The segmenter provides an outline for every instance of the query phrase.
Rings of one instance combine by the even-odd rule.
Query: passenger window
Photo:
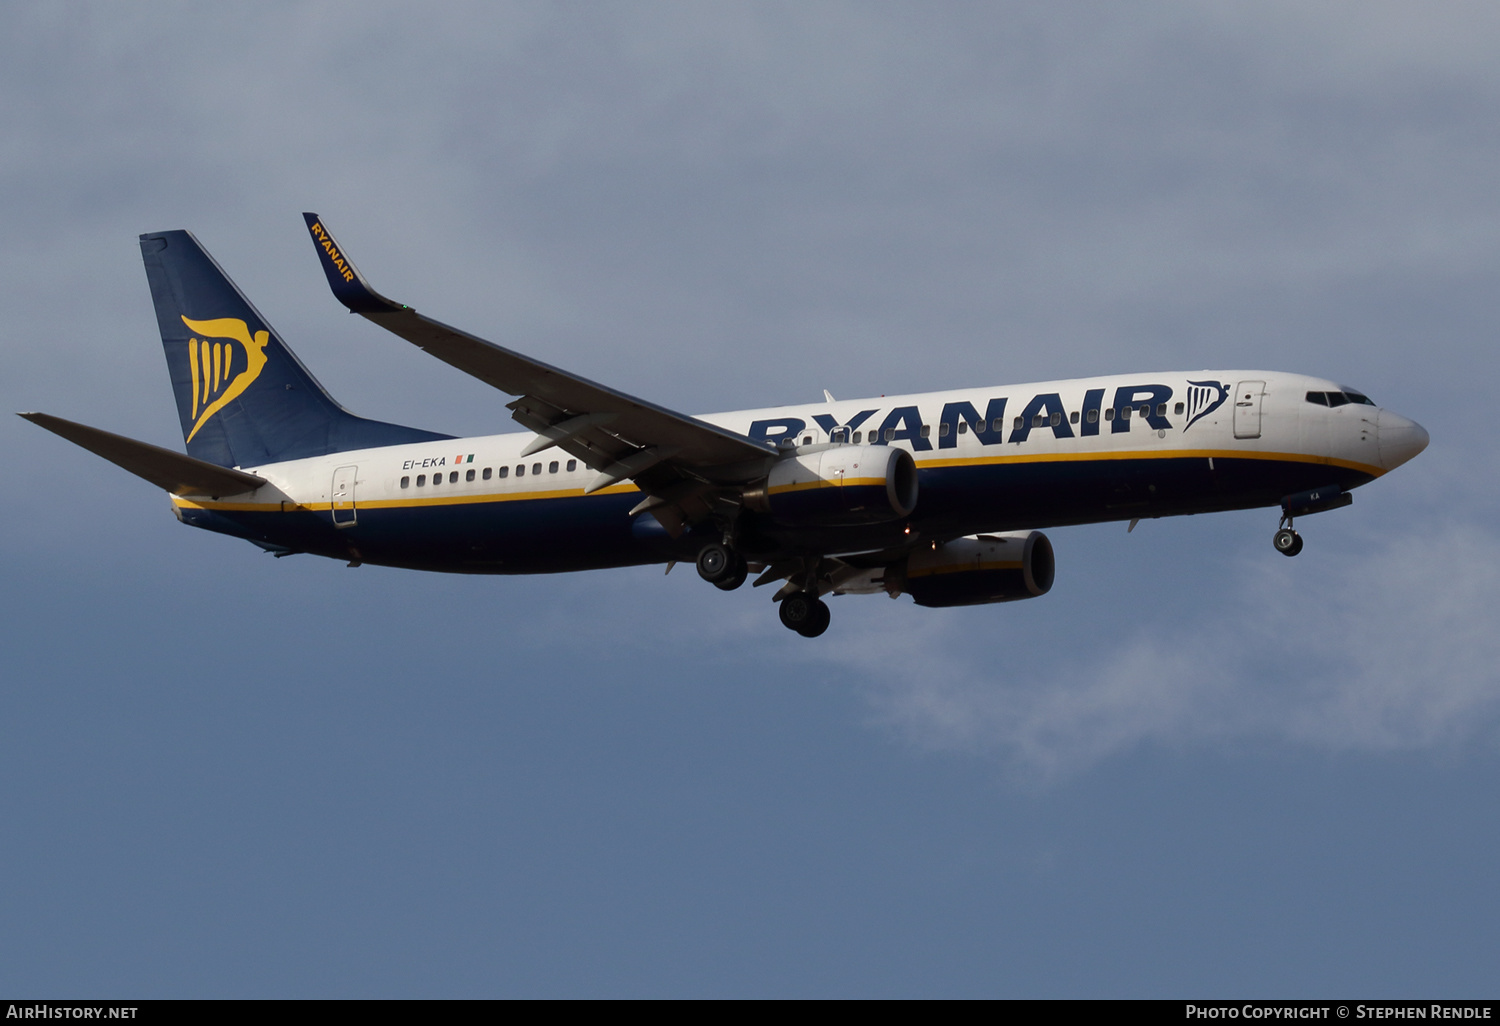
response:
[[[472,482],[476,479],[476,474],[475,470],[469,469],[466,473],[466,482]]]
[[[1177,402],[1174,407],[1174,415],[1182,415],[1184,411],[1184,404],[1181,402]]]
[[[507,477],[509,473],[509,466],[502,466],[497,469],[497,474],[498,478],[503,479]]]
[[[1061,412],[1054,412],[1051,414],[1050,421],[1051,425],[1055,427],[1061,423],[1062,417]]]
[[[1035,428],[1044,426],[1046,419],[1043,414],[1037,413],[1039,414],[1034,415],[1032,421],[1032,426]]]
[[[449,476],[449,483],[457,483],[458,477],[458,471],[452,471]]]
[[[959,421],[958,426],[958,432],[960,435],[968,433],[968,423],[965,421]]]
[[[418,475],[416,483],[418,487],[423,487],[426,482],[426,475]]]
[[[577,465],[577,461],[571,458],[566,465],[566,471],[570,473],[575,472]]]
[[[1157,405],[1156,414],[1159,417],[1165,416],[1166,412],[1166,403],[1161,403]]]
[[[1013,427],[1016,431],[1022,429],[1024,422],[1024,418],[1020,416],[1015,416],[1013,423]]]
[[[885,441],[889,442],[894,440],[895,434],[895,428],[886,428],[884,433],[885,437]]]
[[[1073,411],[1070,415],[1070,424],[1079,424],[1079,411]]]
[[[559,461],[551,461],[549,465],[548,472],[552,474],[558,473],[559,469]]]
[[[525,465],[518,465],[516,468],[516,475],[518,478],[524,476],[526,472],[526,468]]]
[[[432,485],[435,487],[441,484],[443,479],[443,475],[439,473],[435,473],[432,477]]]
[[[993,421],[993,432],[998,433],[1003,431],[1003,418],[997,417]]]
[[[403,476],[400,481],[400,487],[403,489],[407,489],[410,485],[410,476]]]
[[[1310,391],[1306,393],[1306,401],[1310,403],[1323,406],[1327,406],[1328,402],[1326,393],[1318,391]]]
[[[1130,418],[1133,408],[1128,406],[1120,409],[1119,418],[1128,420]]]
[[[482,480],[490,480],[492,476],[492,469],[488,467],[484,467],[482,473]]]
[[[862,432],[856,431],[853,434],[853,443],[858,444],[861,442]]]
[[[1115,416],[1115,411],[1112,407],[1104,411],[1104,419],[1107,421],[1113,420]]]
[[[951,424],[945,422],[939,425],[939,436],[940,438],[949,436]]]
[[[920,437],[925,438],[930,437],[931,429],[930,425],[923,424],[920,429]]]
[[[1150,408],[1149,404],[1142,404],[1139,409],[1139,415],[1144,418],[1150,415]]]
[[[542,464],[539,462],[535,462],[531,468],[531,473],[534,475],[539,475],[542,471]]]
[[[1091,409],[1087,411],[1086,421],[1091,424],[1097,423],[1099,419],[1099,411],[1096,409]]]
[[[802,443],[804,445],[812,445],[812,438],[809,436],[805,436]]]

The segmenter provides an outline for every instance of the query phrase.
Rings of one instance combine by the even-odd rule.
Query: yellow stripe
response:
[[[1174,450],[1170,451],[1135,451],[1041,455],[1037,454],[938,459],[919,462],[919,469],[949,467],[1048,462],[1074,462],[1094,460],[1211,458],[1252,459],[1337,466],[1381,477],[1385,470],[1353,461],[1301,454],[1223,450]],[[584,496],[581,487],[537,492],[446,495],[357,502],[360,509],[384,509],[535,500]],[[173,503],[181,507],[237,511],[281,511],[281,503],[230,503],[190,500],[173,496]],[[633,483],[625,482],[601,489],[591,495],[608,495],[639,491]],[[810,482],[776,489],[775,493],[821,487],[828,482]],[[331,503],[299,504],[298,510],[331,510]],[[853,485],[883,485],[884,477],[846,482]]]
[[[581,488],[509,494],[497,493],[360,501],[354,504],[345,501],[338,504],[340,510],[356,504],[359,509],[384,509],[493,503],[571,497],[590,497],[639,491],[633,484],[617,484],[585,496]],[[222,502],[210,500],[192,500],[172,495],[173,504],[182,508],[240,511],[284,511],[282,502]],[[331,502],[299,503],[292,512],[315,511],[328,511],[335,507]]]
[[[1241,450],[1130,450],[1078,453],[1026,454],[918,460],[918,469],[958,466],[1052,462],[1073,462],[1101,460],[1174,459],[1200,459],[1213,458],[1291,462],[1336,466],[1359,471],[1378,477],[1385,473],[1384,469],[1354,461],[1304,454]]]

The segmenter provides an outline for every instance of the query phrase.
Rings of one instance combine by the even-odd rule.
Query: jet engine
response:
[[[911,595],[918,605],[936,607],[982,604],[1026,599],[1046,594],[1053,584],[1055,568],[1053,548],[1045,535],[1037,531],[966,537],[917,549],[907,557],[903,590]]]
[[[918,490],[917,472],[913,458],[905,449],[889,446],[835,445],[815,452],[786,456],[775,464],[767,477],[743,494],[747,506],[786,524],[816,526],[851,526],[895,520],[909,515],[916,505]]]

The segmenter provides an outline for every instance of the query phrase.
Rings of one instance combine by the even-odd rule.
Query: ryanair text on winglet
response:
[[[316,222],[310,226],[310,230],[316,241],[327,254],[331,262],[338,270],[346,282],[352,282],[354,278],[354,273],[348,266],[344,258],[319,222]]]

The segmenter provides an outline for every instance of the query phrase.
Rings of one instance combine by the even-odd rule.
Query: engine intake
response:
[[[919,606],[938,607],[981,604],[1028,599],[1046,594],[1052,586],[1055,573],[1054,553],[1049,539],[1038,530],[961,538],[913,552],[907,559],[904,589]]]
[[[885,522],[908,516],[916,506],[918,487],[916,466],[910,452],[897,447],[837,445],[816,452],[787,456],[775,464],[766,479],[744,493],[745,505],[788,525],[845,526]]]

